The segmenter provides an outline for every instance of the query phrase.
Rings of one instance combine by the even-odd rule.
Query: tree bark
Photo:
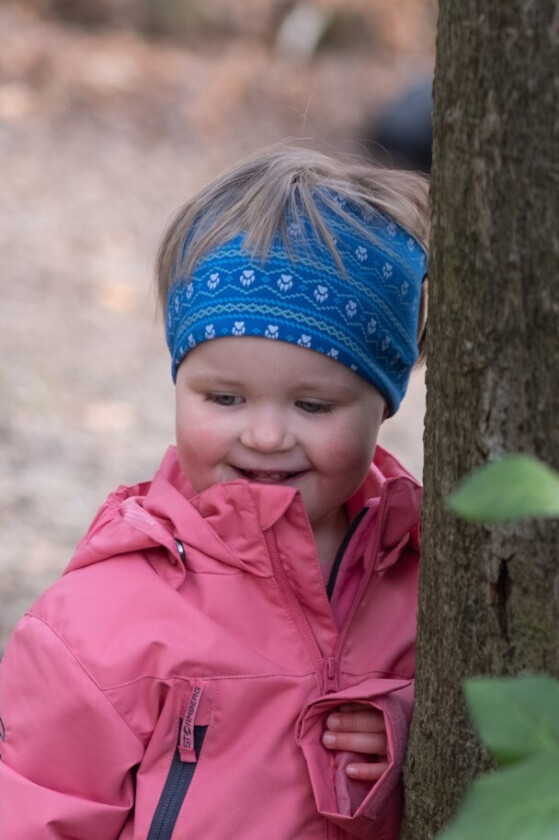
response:
[[[559,3],[554,0],[440,0],[434,92],[432,207],[433,222],[429,312],[422,567],[417,658],[416,708],[412,725],[405,778],[406,803],[402,840],[430,838],[453,817],[472,779],[488,762],[470,725],[461,694],[461,682],[467,675],[514,675],[524,671],[559,674],[559,522],[529,520],[492,528],[466,524],[444,509],[445,497],[470,470],[507,452],[528,452],[559,469]]]

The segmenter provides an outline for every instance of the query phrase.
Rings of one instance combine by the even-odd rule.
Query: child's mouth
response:
[[[253,482],[267,484],[277,484],[290,479],[300,474],[299,472],[271,472],[248,470],[237,468],[237,470],[241,475],[243,477]]]

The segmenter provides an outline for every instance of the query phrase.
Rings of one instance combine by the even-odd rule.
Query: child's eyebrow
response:
[[[325,399],[332,398],[332,399],[355,394],[355,388],[344,384],[329,380],[324,382],[309,381],[295,382],[292,389],[306,394],[310,396],[314,395]]]
[[[209,371],[205,372],[200,372],[189,377],[189,381],[193,385],[201,387],[218,387],[224,387],[237,388],[242,387],[242,382],[237,379],[231,378],[217,371]]]

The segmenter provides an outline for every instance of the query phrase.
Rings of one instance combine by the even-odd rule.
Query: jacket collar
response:
[[[268,576],[271,572],[267,553],[263,548],[263,534],[281,519],[290,520],[297,529],[298,553],[314,552],[314,541],[299,494],[294,488],[237,481],[211,487],[197,494],[183,473],[178,460],[176,449],[173,445],[168,450],[152,482],[129,488],[119,488],[104,504],[81,543],[67,571],[97,562],[114,555],[162,547],[167,549],[158,565],[165,566],[164,558],[169,556],[178,576],[182,579],[182,566],[176,540],[222,564],[261,576]],[[347,504],[351,519],[365,506],[383,513],[384,527],[379,533],[384,557],[407,536],[418,520],[420,485],[392,456],[377,446],[374,463],[362,486]],[[366,551],[374,551],[373,544]]]

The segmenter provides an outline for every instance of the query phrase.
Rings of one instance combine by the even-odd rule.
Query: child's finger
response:
[[[351,751],[370,755],[373,754],[385,756],[387,751],[387,741],[385,733],[367,732],[336,732],[326,731],[323,735],[322,741],[324,746],[330,749]]]
[[[384,715],[378,711],[361,707],[356,707],[355,710],[347,711],[341,711],[348,707],[340,707],[340,710],[334,713],[327,718],[326,723],[327,728],[332,731],[359,732],[385,732]]]
[[[346,767],[346,773],[350,778],[362,781],[376,781],[381,777],[388,767],[388,762],[361,763],[353,762]]]

